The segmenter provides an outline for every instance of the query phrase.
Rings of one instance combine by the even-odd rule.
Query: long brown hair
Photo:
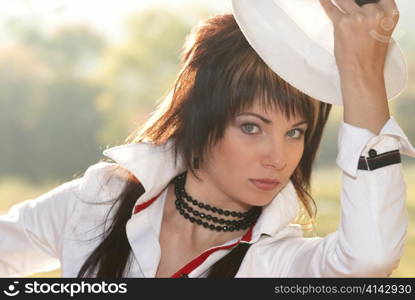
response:
[[[300,115],[308,122],[308,128],[305,134],[304,152],[298,166],[290,177],[299,198],[310,218],[315,218],[316,207],[313,199],[309,193],[312,167],[331,108],[330,104],[324,103],[310,97],[287,83],[267,66],[248,43],[232,15],[226,14],[212,17],[195,27],[187,39],[182,52],[182,67],[169,95],[160,104],[147,123],[127,138],[127,142],[136,143],[149,140],[157,146],[173,138],[176,158],[181,155],[187,169],[197,177],[194,170],[193,159],[198,157],[202,166],[206,156],[214,145],[220,141],[229,122],[240,112],[252,106],[258,100],[266,109],[279,109],[288,119]],[[97,270],[97,277],[105,277],[114,278],[123,276],[131,250],[124,230],[135,202],[144,191],[142,187],[134,176],[130,174],[124,191],[114,203],[120,202],[112,225],[106,232],[102,242],[86,260],[79,273],[79,277],[91,275],[95,267]],[[211,277],[234,276],[246,251],[241,251],[242,247],[237,247],[212,267]],[[222,266],[232,266],[232,271]],[[118,249],[113,249],[116,242]]]

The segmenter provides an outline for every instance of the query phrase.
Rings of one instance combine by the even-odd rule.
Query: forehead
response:
[[[270,120],[277,119],[281,121],[297,121],[305,119],[303,115],[298,112],[294,111],[290,112],[290,108],[282,108],[276,104],[272,104],[269,102],[259,101],[255,101],[249,106],[242,108],[237,114],[237,115],[242,113],[249,112],[255,113],[263,116]]]

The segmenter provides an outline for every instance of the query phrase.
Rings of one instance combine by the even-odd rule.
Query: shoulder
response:
[[[103,203],[114,200],[116,198],[120,195],[127,182],[128,178],[131,174],[128,170],[115,163],[103,162],[98,162],[87,169],[81,179],[79,186],[79,193],[81,200],[86,203]]]
[[[129,171],[118,164],[106,162],[99,162],[88,167],[81,178],[79,178],[78,191],[77,195],[74,200],[74,208],[69,223],[69,227],[71,234],[75,235],[82,239],[89,237],[92,238],[101,233],[104,228],[101,226],[108,216],[110,219],[116,211],[116,208],[120,202],[119,199],[131,175]]]
[[[10,215],[24,214],[27,222],[31,217],[35,222],[38,215],[45,215],[49,214],[57,221],[63,222],[75,212],[79,210],[84,210],[86,205],[105,203],[117,197],[121,192],[126,181],[122,179],[129,172],[114,163],[100,162],[91,166],[85,171],[83,176],[63,183],[47,192],[34,199],[29,199],[21,202],[12,207],[9,212]]]

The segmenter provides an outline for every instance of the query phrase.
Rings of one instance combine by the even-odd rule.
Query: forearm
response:
[[[365,128],[377,135],[390,116],[383,74],[377,72],[373,73],[365,72],[356,70],[352,72],[343,72],[341,75],[341,83],[344,108],[343,112],[344,122],[358,127]]]

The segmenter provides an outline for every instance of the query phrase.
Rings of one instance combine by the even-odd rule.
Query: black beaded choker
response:
[[[175,194],[176,196],[175,205],[178,212],[191,222],[202,226],[211,230],[220,231],[228,231],[232,232],[246,229],[250,227],[254,224],[261,213],[262,208],[254,205],[248,212],[239,212],[220,209],[196,200],[186,193],[185,188],[186,176],[187,172],[184,172],[173,179],[175,186]],[[234,217],[236,219],[225,219],[208,214],[198,210],[199,208],[208,211],[221,215]]]

